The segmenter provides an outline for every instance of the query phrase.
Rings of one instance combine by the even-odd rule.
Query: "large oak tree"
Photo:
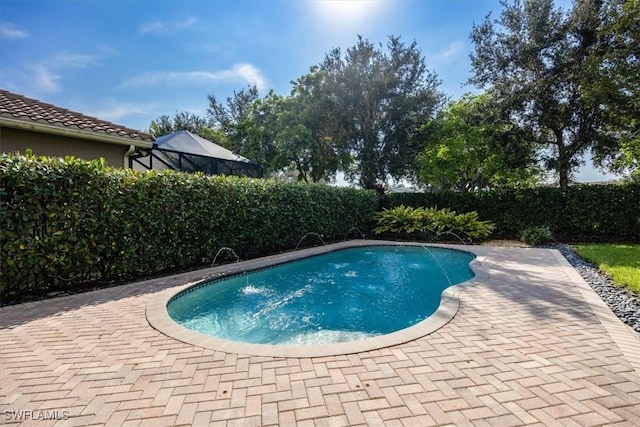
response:
[[[528,127],[541,147],[548,168],[557,171],[561,188],[568,188],[571,173],[581,162],[584,154],[590,150],[597,156],[608,156],[619,151],[622,130],[612,112],[619,101],[610,90],[603,90],[601,72],[608,66],[605,61],[606,41],[601,32],[605,11],[603,0],[576,0],[571,10],[567,12],[554,6],[553,0],[516,0],[511,3],[503,0],[501,17],[494,21],[488,16],[481,24],[474,26],[471,36],[475,49],[471,56],[474,75],[469,79],[472,83],[491,92],[511,114],[511,119],[519,125]],[[617,90],[629,90],[618,86]]]

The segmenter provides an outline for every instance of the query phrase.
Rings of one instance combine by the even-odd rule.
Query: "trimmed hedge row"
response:
[[[130,170],[112,169],[100,161],[88,162],[72,159],[40,158],[0,154],[0,232],[2,251],[0,266],[0,299],[8,295],[50,292],[97,281],[104,282],[152,274],[165,270],[190,268],[211,262],[220,247],[230,247],[242,258],[293,247],[306,232],[315,232],[324,236],[324,240],[341,239],[351,227],[366,229],[379,205],[377,192],[317,185],[301,185],[234,177],[208,176],[178,173],[172,171],[139,173]]]
[[[505,189],[470,193],[454,192],[410,193],[392,194],[385,198],[385,205],[389,207],[400,206],[449,208],[459,212],[476,211],[481,219],[492,221],[496,227],[495,234],[507,237],[519,237],[521,232],[527,228],[537,226],[548,226],[554,235],[567,240],[599,239],[636,239],[640,237],[640,183],[632,183],[624,185],[599,185],[595,186],[575,185],[564,191],[555,187],[541,187],[529,189]]]

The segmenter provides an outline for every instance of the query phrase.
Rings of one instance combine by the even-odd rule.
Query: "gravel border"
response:
[[[640,333],[640,298],[624,288],[617,287],[609,277],[592,264],[584,260],[567,244],[558,243],[547,246],[551,248],[557,249],[578,272],[583,278],[607,304],[616,316],[638,333]]]

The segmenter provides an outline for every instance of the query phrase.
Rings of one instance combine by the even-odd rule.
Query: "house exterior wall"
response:
[[[103,157],[109,165],[122,168],[124,164],[124,156],[129,147],[95,141],[21,130],[2,126],[0,130],[0,152],[17,152],[24,153],[27,148],[31,149],[33,154],[52,157],[59,157],[72,156],[85,160],[93,160]]]

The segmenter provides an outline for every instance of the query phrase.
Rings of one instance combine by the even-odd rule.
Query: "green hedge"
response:
[[[527,228],[537,226],[548,226],[553,234],[560,238],[569,240],[598,239],[637,239],[640,235],[640,183],[631,183],[624,185],[575,185],[564,191],[556,187],[543,187],[528,189],[508,189],[468,193],[456,192],[406,193],[392,194],[386,197],[385,206],[390,207],[402,205],[417,207],[427,207],[448,208],[461,212],[476,211],[480,218],[493,221],[496,228],[495,233],[505,237],[518,238],[521,232]]]
[[[210,264],[219,247],[230,247],[242,258],[294,247],[304,233],[313,232],[324,235],[324,240],[341,239],[352,226],[367,230],[380,201],[376,192],[319,185],[301,185],[234,177],[214,177],[168,171],[143,173],[109,168],[101,161],[89,162],[72,159],[39,158],[2,154],[0,158],[0,231],[2,250],[0,277],[0,298],[24,294],[39,294],[98,282],[105,282],[151,274],[172,269],[183,269]]]

